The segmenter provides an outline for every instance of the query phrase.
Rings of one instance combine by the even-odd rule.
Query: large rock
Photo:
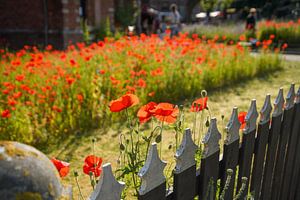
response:
[[[38,200],[71,199],[71,189],[67,192],[63,188],[62,183],[61,185],[59,175],[55,167],[45,155],[36,149],[30,146],[15,142],[4,141],[0,141],[0,198],[7,200]]]

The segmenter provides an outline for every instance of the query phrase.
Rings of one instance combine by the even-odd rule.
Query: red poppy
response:
[[[6,110],[2,111],[2,115],[1,113],[2,118],[9,118],[11,115],[9,110]]]
[[[13,94],[13,98],[17,99],[21,97],[22,96],[22,92],[17,92]]]
[[[20,75],[16,75],[15,79],[18,81],[20,81],[20,82],[24,80],[25,76],[22,74]]]
[[[151,119],[151,118],[153,115],[153,109],[158,105],[154,102],[149,102],[149,103],[145,105],[140,108],[137,114],[137,116],[139,119],[140,123],[144,123]]]
[[[273,34],[271,34],[269,38],[272,40],[275,39],[275,35]]]
[[[91,172],[96,176],[94,177],[99,177],[102,171],[101,166],[102,162],[102,158],[92,155],[90,155],[85,158],[85,162],[83,168],[83,172],[88,175],[90,175],[90,171]]]
[[[241,35],[239,38],[240,41],[245,41],[246,39],[245,35]]]
[[[159,103],[152,112],[153,112],[153,116],[155,116],[158,120],[169,123],[173,123],[176,122],[177,117],[179,112],[179,109],[172,104],[168,103]]]
[[[52,108],[52,110],[53,110],[60,113],[61,112],[63,112],[61,111],[63,110],[58,107],[54,105]]]
[[[240,129],[244,129],[246,125],[245,116],[246,118],[247,112],[240,112],[238,115],[238,119],[241,124],[241,125]]]
[[[81,104],[83,102],[84,98],[82,94],[77,94],[77,99]]]
[[[133,94],[127,94],[115,100],[112,100],[109,105],[111,113],[112,112],[119,112],[130,107],[135,105],[139,103],[139,100],[137,96]]]
[[[285,50],[288,46],[287,42],[286,44],[285,42],[282,47],[283,50]]]
[[[149,98],[150,97],[153,97],[155,94],[154,90],[153,92],[148,93]]]
[[[200,98],[194,101],[192,104],[190,111],[193,112],[198,112],[203,110],[207,108],[207,105],[208,97],[203,97],[205,98]]]
[[[11,106],[15,106],[17,103],[18,102],[13,99],[8,99],[8,100],[7,104]]]
[[[60,175],[60,177],[64,177],[67,176],[68,172],[69,174],[69,169],[70,163],[65,162],[57,159],[56,158],[52,158],[51,161],[54,165],[58,171]]]

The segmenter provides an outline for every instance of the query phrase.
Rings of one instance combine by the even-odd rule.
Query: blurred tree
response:
[[[220,6],[223,11],[223,19],[226,20],[227,18],[227,9],[230,8],[230,7],[234,0],[223,0],[220,2]]]
[[[207,20],[210,21],[211,17],[210,19],[210,12],[214,11],[212,10],[215,9],[218,4],[219,1],[217,0],[201,0],[200,3],[201,8],[206,12],[207,16]]]
[[[191,22],[192,16],[192,12],[196,5],[199,4],[200,1],[198,0],[187,0],[186,13],[186,20],[187,22]]]
[[[128,26],[136,25],[138,19],[137,19],[139,15],[139,10],[140,10],[137,4],[137,1],[135,0],[129,0],[123,1],[125,0],[119,0],[121,1],[117,1],[116,8],[115,17],[116,23],[120,25],[122,28],[127,29]]]

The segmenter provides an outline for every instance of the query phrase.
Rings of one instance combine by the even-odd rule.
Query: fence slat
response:
[[[101,175],[100,179],[94,191],[91,195],[89,199],[90,200],[117,200],[121,199],[121,193],[125,186],[125,183],[116,181],[112,172],[111,164],[110,163],[106,163],[108,164],[103,165],[102,169],[103,171]]]
[[[199,188],[199,199],[205,199],[209,197],[212,197],[209,199],[215,199],[216,195],[216,183],[218,179],[219,173],[219,152],[220,154],[219,140],[221,139],[221,135],[217,127],[217,122],[216,118],[212,118],[210,122],[210,125],[207,133],[202,141],[204,145],[204,150],[202,156],[200,169],[199,182],[198,186]]]
[[[276,153],[278,145],[281,126],[281,122],[283,114],[284,99],[283,94],[283,90],[281,87],[280,89],[274,104],[274,111],[272,115],[271,127],[269,136],[267,152],[263,177],[262,189],[261,190],[260,199],[271,199],[272,180],[274,172],[275,164]]]
[[[242,184],[242,177],[246,177],[250,180],[250,175],[252,163],[252,159],[254,150],[255,140],[256,126],[256,122],[258,115],[257,109],[256,106],[256,100],[252,100],[251,105],[245,119],[246,121],[246,127],[243,131],[242,145],[241,148],[239,159],[239,171],[238,180],[237,191],[241,188]],[[243,198],[247,195],[249,183],[249,180],[246,185],[245,190],[243,190],[242,197]]]
[[[296,197],[293,199],[296,200],[300,199],[300,173],[299,173],[297,178],[298,180],[297,185],[296,189],[297,187],[296,193]]]
[[[262,109],[260,112],[261,116],[260,121],[258,126],[257,137],[255,143],[255,154],[251,180],[250,192],[253,194],[254,191],[254,199],[258,199],[260,194],[261,183],[263,171],[264,163],[266,148],[268,141],[269,130],[270,120],[270,114],[272,110],[270,95],[267,95]]]
[[[288,143],[287,151],[286,154],[286,158],[284,168],[283,179],[281,183],[281,192],[280,199],[288,199],[289,194],[290,194],[289,190],[291,186],[290,183],[290,179],[291,181],[293,171],[294,157],[296,149],[297,135],[297,131],[293,130],[293,127],[295,123],[299,123],[300,121],[297,122],[296,119],[296,108],[294,105],[295,93],[294,86],[296,85],[292,84],[291,88],[293,88],[289,97],[291,99],[287,102],[291,102],[291,106],[294,106],[294,110],[291,128],[290,133],[290,137]]]
[[[175,155],[176,161],[176,165],[174,171],[174,188],[173,195],[175,200],[193,200],[195,196],[196,184],[196,169],[195,154],[197,149],[198,149],[197,145],[193,142],[192,138],[191,131],[190,129],[186,129],[184,135],[183,134],[183,139],[181,144]]]
[[[284,167],[285,158],[286,152],[286,148],[288,144],[289,136],[291,132],[293,115],[294,111],[294,99],[293,99],[291,104],[290,95],[294,92],[291,85],[291,89],[290,89],[286,99],[286,105],[284,109],[282,124],[280,132],[279,142],[278,149],[276,157],[276,162],[274,175],[273,179],[272,190],[272,194],[271,199],[277,200],[280,196],[281,186],[281,182],[283,177]]]
[[[223,190],[227,177],[226,169],[227,170],[228,169],[233,169],[232,178],[228,187],[228,188],[225,193],[224,200],[229,200],[233,199],[234,187],[235,185],[236,167],[238,165],[239,147],[239,130],[241,125],[238,119],[238,111],[237,107],[234,107],[232,113],[231,117],[228,124],[227,123],[226,130],[227,136],[225,140],[223,154],[223,159],[221,167],[221,191]]]
[[[296,144],[296,148],[293,160],[294,160],[292,172],[292,176],[290,182],[290,187],[289,198],[290,200],[294,200],[295,198],[295,194],[297,187],[297,179],[299,174],[300,166],[300,155],[299,157],[300,149],[300,86],[297,93],[295,108],[295,113],[293,129],[292,131],[294,135],[297,135]]]
[[[165,167],[166,167],[166,162],[162,161],[159,157],[157,149],[157,144],[153,143],[150,148],[146,159],[145,164],[138,174],[141,178],[141,186],[139,191],[138,198],[140,200],[165,200],[166,198],[166,179],[163,172]]]

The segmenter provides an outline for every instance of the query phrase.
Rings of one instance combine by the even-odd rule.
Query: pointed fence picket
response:
[[[184,131],[182,142],[175,154],[176,164],[173,174],[173,188],[167,188],[164,172],[167,163],[161,160],[159,156],[156,142],[151,145],[144,165],[138,174],[141,179],[141,185],[137,199],[142,200],[192,200],[197,196],[199,200],[230,199],[245,199],[249,193],[255,199],[289,200],[300,199],[300,150],[300,87],[295,95],[295,85],[292,84],[285,100],[283,96],[283,89],[281,88],[275,101],[272,114],[271,97],[267,95],[263,107],[260,112],[259,123],[257,120],[259,116],[256,106],[256,100],[252,100],[250,107],[245,119],[246,125],[242,133],[241,144],[239,131],[241,125],[238,119],[238,108],[234,107],[229,121],[225,129],[226,135],[223,148],[223,154],[220,156],[220,145],[221,135],[217,126],[217,118],[212,118],[207,132],[202,142],[204,147],[199,170],[196,168],[195,155],[198,147],[193,141],[190,128]],[[119,200],[125,185],[114,178],[110,164],[104,164],[103,171],[94,191],[88,199],[92,200]],[[217,193],[218,180],[220,180],[220,192]]]

